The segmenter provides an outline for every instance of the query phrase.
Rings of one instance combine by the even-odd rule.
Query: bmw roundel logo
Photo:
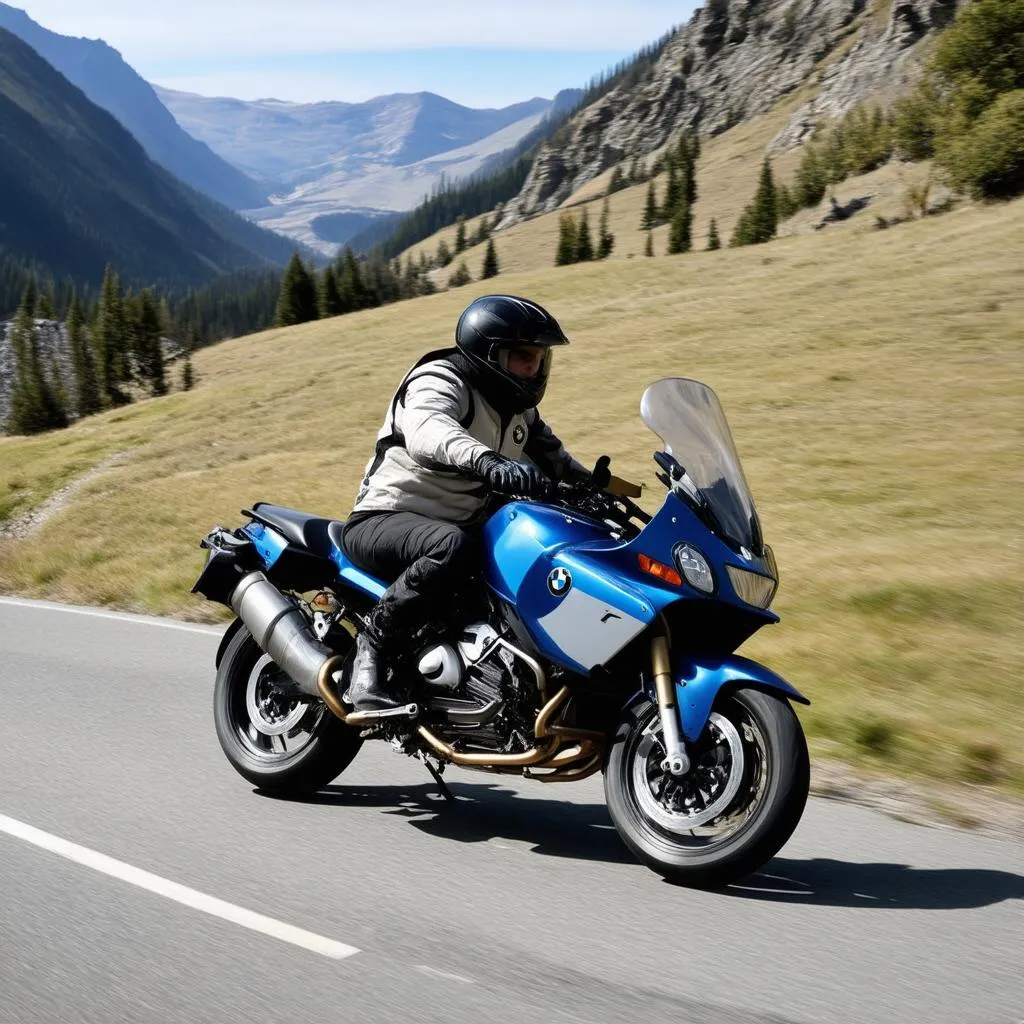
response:
[[[516,445],[520,445],[524,442],[526,435],[526,428],[521,424],[517,424],[513,431],[513,440]]]
[[[550,592],[553,596],[561,597],[567,594],[572,586],[572,576],[568,569],[562,567],[558,567],[550,572],[547,581],[547,585]]]

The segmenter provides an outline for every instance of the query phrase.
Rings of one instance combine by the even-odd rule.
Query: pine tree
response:
[[[481,244],[491,236],[491,226],[486,215],[483,215],[473,236],[472,243],[474,245]]]
[[[189,324],[184,345],[185,355],[182,369],[181,380],[181,387],[183,391],[189,391],[194,387],[196,382],[194,370],[191,357],[196,345],[196,336],[193,326]]]
[[[438,244],[435,260],[437,266],[442,268],[448,266],[452,261],[453,255],[448,245],[444,239],[441,239]]]
[[[567,265],[576,262],[577,240],[577,229],[575,219],[571,213],[566,212],[561,215],[559,221],[559,242],[555,260],[556,266]]]
[[[808,145],[805,150],[800,163],[796,172],[794,188],[794,200],[798,207],[809,207],[816,206],[824,196],[827,188],[827,177],[819,159],[816,147],[812,145]]]
[[[753,206],[754,230],[756,243],[766,242],[776,235],[778,218],[776,194],[770,161],[766,156],[762,165],[758,189],[755,195]]]
[[[50,384],[44,376],[37,341],[34,315],[37,301],[34,281],[30,277],[25,286],[16,316],[10,331],[10,347],[13,365],[13,381],[7,427],[12,433],[31,434],[67,426],[67,419]]]
[[[621,164],[617,164],[614,168],[607,187],[606,194],[610,195],[627,187],[628,183]]]
[[[92,334],[101,392],[104,402],[116,405],[126,404],[131,399],[119,387],[128,375],[128,353],[130,338],[125,316],[124,302],[118,277],[112,266],[108,265],[105,271],[97,313],[96,327]]]
[[[449,286],[455,288],[471,283],[472,279],[470,272],[464,259],[449,278]]]
[[[38,319],[51,320],[56,320],[57,316],[55,308],[55,301],[51,289],[40,291],[35,309],[35,317]]]
[[[641,168],[640,157],[634,156],[631,163],[628,178],[629,184],[637,184],[644,180],[644,172]]]
[[[718,250],[721,245],[716,222],[713,217],[710,222],[707,244],[707,251]]]
[[[599,227],[598,258],[602,260],[608,257],[611,253],[614,247],[614,235],[610,232],[609,225],[610,208],[608,199],[606,198],[603,204]]]
[[[675,160],[673,159],[668,161],[668,176],[663,204],[661,210],[661,221],[672,221],[683,199],[683,184],[678,173]]]
[[[681,175],[681,191],[683,199],[692,207],[695,203],[697,198],[696,167],[696,154],[700,148],[695,137],[683,135],[680,139],[679,148]]]
[[[656,185],[652,179],[649,183],[641,226],[642,229],[648,231],[656,225],[658,218],[658,205]]]
[[[655,254],[653,244],[653,234],[652,230],[648,229],[646,235],[644,255],[648,257],[653,257]]]
[[[162,333],[158,305],[150,289],[144,289],[138,297],[135,330],[135,357],[139,378],[149,384],[153,396],[160,396],[167,393],[167,389],[161,339]]]
[[[495,245],[493,238],[489,238],[481,273],[481,280],[488,279],[498,275],[499,271],[499,263]]]
[[[594,251],[589,224],[588,209],[584,207],[577,231],[576,244],[576,262],[590,261],[594,259]]]
[[[359,262],[354,252],[350,247],[346,247],[339,259],[338,268],[336,274],[341,301],[341,313],[349,312],[368,307],[371,303],[371,298],[365,284]]]
[[[307,322],[318,319],[317,288],[312,276],[303,262],[299,253],[294,252],[282,279],[275,317],[275,326],[283,327]]]
[[[690,205],[683,199],[679,205],[671,223],[667,252],[671,255],[684,253],[689,251],[691,247],[692,219],[692,213]]]
[[[457,255],[462,253],[467,247],[466,237],[465,216],[459,216],[456,223],[456,231],[454,247],[454,254]]]
[[[92,348],[86,335],[81,305],[77,290],[73,290],[66,326],[70,345],[75,386],[74,399],[74,407],[79,417],[91,415],[99,411],[102,405]]]
[[[317,293],[319,318],[324,319],[339,315],[342,311],[342,303],[335,269],[332,264],[328,264],[318,279],[318,288]]]

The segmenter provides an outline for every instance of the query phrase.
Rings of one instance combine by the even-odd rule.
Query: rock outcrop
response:
[[[48,380],[53,381],[53,367],[56,366],[65,391],[70,395],[73,391],[74,383],[69,340],[65,327],[56,321],[46,320],[35,320],[36,335],[39,354],[44,374]],[[15,368],[9,338],[14,321],[0,321],[0,433],[4,432],[10,408],[10,399],[13,388]]]
[[[684,129],[711,136],[770,110],[781,98],[807,83],[817,86],[816,96],[800,109],[772,145],[785,149],[799,144],[818,118],[841,115],[868,97],[898,88],[906,74],[905,67],[918,41],[950,21],[960,0],[863,0],[709,0],[668,43],[644,80],[631,86],[615,88],[574,117],[556,140],[543,147],[519,196],[508,204],[500,228],[555,208],[580,187],[616,162],[656,150]]]

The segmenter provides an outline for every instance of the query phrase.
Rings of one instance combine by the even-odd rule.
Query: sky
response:
[[[46,28],[61,34],[105,39],[147,80],[168,87],[202,94],[252,99],[269,97],[300,102],[327,100],[361,101],[380,94],[427,90],[472,107],[498,107],[537,96],[553,97],[559,89],[584,85],[590,78],[689,18],[697,0],[356,0],[166,0],[158,5],[122,0],[9,0]]]

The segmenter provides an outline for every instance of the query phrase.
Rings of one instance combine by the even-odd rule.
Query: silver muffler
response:
[[[325,669],[332,675],[339,671],[344,659],[314,637],[309,621],[294,601],[283,594],[259,570],[246,575],[231,594],[229,605],[252,634],[257,643],[296,684],[303,694],[316,698],[322,697],[322,692],[318,686]]]

